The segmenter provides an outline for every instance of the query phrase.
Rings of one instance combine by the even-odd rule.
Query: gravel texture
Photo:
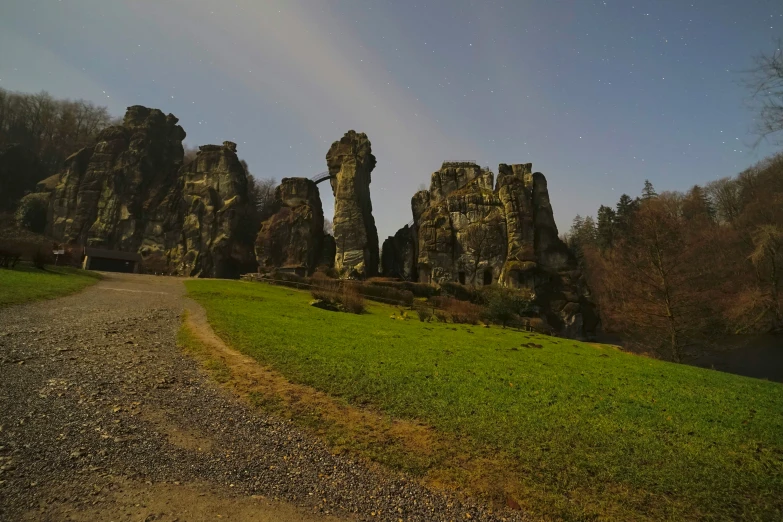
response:
[[[216,516],[232,520],[326,520],[327,515],[350,520],[522,520],[520,512],[498,513],[478,504],[467,504],[423,488],[411,479],[382,471],[349,457],[332,455],[321,442],[297,429],[289,422],[255,411],[210,380],[175,344],[185,299],[182,280],[149,276],[107,274],[106,279],[82,293],[56,300],[0,309],[0,520],[215,520]],[[218,504],[226,513],[215,516]]]

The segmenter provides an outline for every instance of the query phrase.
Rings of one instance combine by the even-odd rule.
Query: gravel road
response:
[[[519,512],[494,513],[480,505],[461,503],[445,495],[426,490],[411,479],[389,474],[349,457],[332,455],[322,443],[281,419],[255,411],[210,380],[175,344],[185,300],[182,279],[108,273],[103,281],[81,293],[56,300],[0,309],[0,520],[85,520],[184,521],[216,520],[265,521],[384,520],[522,520]]]

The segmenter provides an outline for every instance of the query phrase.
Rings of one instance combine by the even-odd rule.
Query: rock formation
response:
[[[415,272],[416,262],[416,247],[414,239],[413,229],[407,225],[393,236],[389,236],[384,242],[381,252],[381,259],[382,273],[386,276],[408,280],[412,280],[416,278]]]
[[[497,283],[503,286],[528,289],[534,294],[542,315],[551,326],[570,337],[589,337],[598,323],[582,276],[573,255],[559,238],[552,211],[545,177],[540,173],[532,173],[532,164],[500,165],[496,187],[493,173],[472,163],[446,163],[432,175],[430,189],[416,193],[412,199],[413,227],[405,227],[384,243],[383,275],[408,279],[417,277],[419,281],[437,284],[450,281],[479,286]],[[415,264],[408,263],[405,244],[413,244]]]
[[[334,262],[334,243],[330,236],[324,233],[324,216],[318,187],[312,180],[304,178],[284,178],[275,193],[275,205],[279,210],[262,224],[257,236],[255,250],[260,269],[284,268],[302,271],[309,274],[318,266],[323,265],[331,266]]]
[[[331,185],[335,200],[335,210],[333,225],[336,248],[335,267],[342,276],[349,277],[371,277],[378,273],[379,255],[377,231],[372,213],[369,186],[371,182],[371,173],[376,164],[376,157],[372,154],[370,141],[364,133],[357,133],[352,130],[344,135],[342,139],[333,143],[326,156]]]
[[[179,259],[179,273],[195,275],[208,274],[217,277],[238,278],[242,272],[254,271],[256,267],[252,246],[255,230],[248,194],[248,183],[245,170],[236,154],[236,143],[224,142],[222,146],[206,145],[200,147],[195,159],[180,170],[179,179],[182,185],[181,208],[182,221],[180,242],[177,249]],[[140,249],[143,256],[146,252],[146,244]]]
[[[110,127],[100,133],[94,146],[84,148],[67,159],[56,186],[52,192],[47,229],[48,234],[68,244],[85,245],[141,253],[145,270],[156,272],[219,277],[236,277],[240,271],[255,268],[252,253],[252,231],[242,230],[252,209],[248,199],[246,174],[236,155],[236,145],[226,141],[223,146],[203,146],[194,161],[183,167],[183,140],[186,134],[173,115],[164,115],[161,111],[140,106],[129,107],[122,124]]]

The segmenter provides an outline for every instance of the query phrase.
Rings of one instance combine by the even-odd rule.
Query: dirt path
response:
[[[385,476],[350,458],[332,455],[325,446],[284,421],[252,410],[203,375],[196,362],[181,352],[175,341],[186,300],[181,279],[112,274],[83,293],[58,300],[0,309],[0,520],[277,521],[369,520],[504,520],[481,506],[465,505],[427,490],[406,478]]]

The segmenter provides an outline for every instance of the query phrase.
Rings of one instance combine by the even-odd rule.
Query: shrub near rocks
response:
[[[360,314],[365,311],[365,306],[364,299],[356,285],[346,284],[338,280],[332,279],[322,273],[316,273],[311,280],[311,295],[319,302],[326,305],[325,308],[338,309],[351,313]]]
[[[504,328],[513,322],[518,322],[520,316],[531,310],[531,298],[517,290],[494,286],[480,290],[481,299],[485,306],[485,311],[484,316],[491,322],[497,324],[501,324]]]
[[[399,290],[394,288],[369,284],[362,284],[354,283],[350,285],[356,287],[363,294],[370,299],[375,298],[382,302],[389,304],[395,304],[407,306],[412,306],[414,298],[414,294],[409,291]]]
[[[420,297],[429,298],[438,295],[439,291],[436,287],[426,283],[419,283],[408,281],[399,281],[389,280],[386,278],[372,278],[368,280],[369,285],[393,288],[398,290],[409,291],[416,297]]]
[[[359,293],[358,289],[350,285],[345,285],[340,294],[340,298],[343,309],[348,312],[356,314],[360,314],[365,312],[365,305],[363,296]]]
[[[478,302],[480,299],[479,293],[474,289],[456,282],[443,282],[441,285],[441,293],[457,300],[463,301]]]
[[[448,317],[453,323],[468,324],[478,324],[482,317],[484,311],[482,307],[478,305],[451,297],[440,297],[433,300],[436,307],[444,312],[444,317]],[[434,313],[438,319],[442,320],[437,311]]]
[[[313,298],[327,303],[336,304],[338,300],[337,297],[340,291],[340,284],[338,280],[331,279],[324,274],[317,271],[311,279],[311,294]]]
[[[413,307],[417,314],[421,322],[429,322],[433,316],[434,311],[432,305],[426,302],[415,302]]]

